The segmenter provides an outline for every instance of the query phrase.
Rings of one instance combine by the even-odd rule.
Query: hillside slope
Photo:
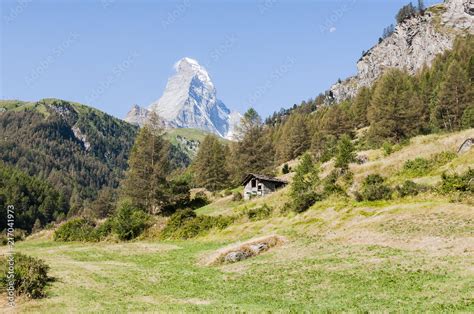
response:
[[[68,199],[72,197],[87,199],[95,196],[98,190],[104,187],[116,187],[127,164],[128,155],[134,140],[138,128],[95,109],[80,104],[57,99],[44,99],[37,102],[1,101],[0,106],[3,110],[0,114],[0,133],[2,137],[0,141],[0,159],[23,170],[28,173],[48,180],[57,188],[63,192]]]
[[[58,280],[49,287],[47,299],[20,302],[18,309],[22,311],[48,312],[75,305],[85,311],[112,311],[132,309],[142,311],[219,311],[223,310],[255,312],[288,310],[297,312],[308,311],[328,312],[351,311],[458,311],[473,312],[474,215],[472,195],[460,198],[454,194],[440,194],[432,191],[413,196],[382,201],[356,202],[352,198],[336,195],[318,203],[302,214],[285,211],[288,187],[273,194],[246,202],[232,201],[232,197],[223,197],[198,210],[198,214],[227,215],[239,217],[225,229],[213,229],[191,240],[157,241],[152,230],[140,240],[130,243],[56,243],[51,240],[49,230],[17,244],[17,250],[43,258],[51,265],[52,275]],[[474,148],[460,154],[455,153],[466,138],[474,137],[474,128],[463,132],[416,137],[398,151],[385,158],[381,150],[366,151],[370,161],[362,165],[350,165],[355,177],[386,171],[396,177],[416,180],[439,175],[442,171],[463,172],[474,165]],[[224,248],[244,241],[274,234],[284,237],[286,242],[252,258],[235,263],[208,265],[203,262]],[[402,172],[405,162],[421,156],[427,159],[444,152],[455,154],[441,166],[413,175]],[[257,210],[265,205],[272,210],[267,216],[249,216],[250,210]],[[322,166],[322,177],[333,167],[329,162]],[[428,180],[434,186],[438,180]],[[164,223],[157,221],[157,228]]]

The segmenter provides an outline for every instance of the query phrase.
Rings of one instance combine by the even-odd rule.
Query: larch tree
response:
[[[462,118],[465,111],[473,101],[472,87],[468,75],[467,71],[462,68],[457,60],[453,60],[448,68],[445,79],[441,86],[439,94],[439,103],[436,109],[436,114],[440,127],[446,130],[453,131],[461,129],[462,125]]]
[[[194,174],[194,181],[197,186],[206,188],[211,191],[214,191],[225,188],[228,184],[229,180],[229,174],[226,165],[227,148],[225,144],[221,144],[218,138],[213,135],[207,135],[199,146],[199,150],[191,168]]]
[[[407,73],[397,69],[393,69],[386,72],[377,83],[368,113],[368,117],[370,125],[369,137],[372,142],[377,143],[381,143],[386,140],[393,142],[399,142],[402,140],[418,134],[423,126],[420,122],[420,117],[423,111],[423,105],[415,91],[414,85],[412,79]]]
[[[163,138],[163,131],[157,122],[158,120],[152,116],[150,120],[140,131],[136,139],[129,158],[129,168],[122,186],[122,192],[125,197],[129,198],[134,206],[150,213],[157,213],[162,208],[168,204],[168,188],[167,176],[170,172],[169,159],[170,143]]]

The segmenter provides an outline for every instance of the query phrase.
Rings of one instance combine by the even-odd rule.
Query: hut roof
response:
[[[287,184],[288,182],[277,178],[259,174],[249,173],[245,178],[242,183],[244,185],[245,185],[253,178],[255,178],[264,181],[274,182],[282,184]]]

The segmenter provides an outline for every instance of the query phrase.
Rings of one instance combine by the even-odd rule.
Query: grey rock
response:
[[[241,251],[235,251],[228,253],[225,257],[225,261],[231,263],[237,262],[245,259],[249,257],[245,252]]]
[[[256,255],[262,252],[262,251],[266,251],[269,248],[267,244],[265,243],[256,243],[258,244],[253,244],[249,246],[250,250]]]
[[[458,150],[458,154],[462,154],[470,150],[474,144],[474,138],[467,138],[459,148]]]
[[[448,0],[441,4],[446,9],[439,17],[427,11],[424,15],[412,18],[397,26],[393,34],[369,50],[357,63],[357,74],[340,83],[333,84],[327,94],[328,102],[338,102],[355,96],[360,87],[370,87],[381,75],[387,68],[395,68],[404,69],[413,75],[426,64],[430,66],[436,55],[452,48],[456,35],[468,32],[474,34],[473,0]]]

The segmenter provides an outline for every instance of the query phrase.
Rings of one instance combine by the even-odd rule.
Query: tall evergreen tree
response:
[[[351,108],[352,113],[355,125],[358,128],[364,127],[368,125],[367,112],[370,105],[371,99],[371,90],[367,87],[362,87],[358,92],[355,98],[352,103]]]
[[[418,134],[423,126],[420,122],[420,117],[423,111],[423,105],[415,91],[414,85],[411,78],[407,73],[397,69],[393,69],[386,72],[377,83],[368,113],[370,128],[369,136],[371,141],[375,143],[380,143],[386,140],[398,142],[404,139]]]
[[[445,79],[441,86],[439,94],[439,103],[436,109],[436,116],[441,127],[446,130],[453,131],[461,129],[462,125],[462,117],[466,108],[473,102],[472,86],[469,80],[467,71],[463,69],[457,60],[453,60],[448,68]]]
[[[215,191],[223,188],[227,186],[229,178],[229,174],[226,165],[226,157],[228,153],[225,145],[220,143],[216,136],[212,135],[207,135],[201,143],[196,157],[193,163],[192,168],[194,175],[194,181],[197,186],[204,187],[212,191]]]
[[[133,146],[129,160],[129,167],[122,188],[123,194],[130,199],[133,205],[150,213],[154,213],[158,212],[169,203],[169,185],[166,177],[170,172],[169,161],[170,143],[163,138],[163,132],[157,123],[157,119],[152,117],[147,125],[144,126],[140,131]]]
[[[343,135],[339,141],[337,145],[337,150],[335,163],[335,167],[340,169],[345,172],[349,169],[349,165],[350,163],[355,161],[356,155],[354,151],[354,146],[351,141],[350,137],[347,135]]]
[[[304,154],[299,164],[296,168],[296,172],[291,185],[290,194],[293,210],[300,212],[304,211],[314,204],[314,203],[322,197],[317,192],[319,181],[319,169],[313,162],[310,154]]]
[[[252,172],[272,175],[275,161],[275,152],[271,136],[271,132],[269,128],[262,125],[261,119],[254,109],[250,109],[244,116],[241,123],[244,127],[240,136],[241,138],[239,141],[232,144],[230,149],[231,151],[228,162],[228,168],[232,176],[232,180],[234,184],[238,184],[247,174]]]
[[[279,139],[276,144],[276,148],[279,161],[283,162],[291,160],[301,155],[310,148],[310,142],[309,133],[306,120],[304,116],[296,113],[289,116],[282,129],[282,133]]]

